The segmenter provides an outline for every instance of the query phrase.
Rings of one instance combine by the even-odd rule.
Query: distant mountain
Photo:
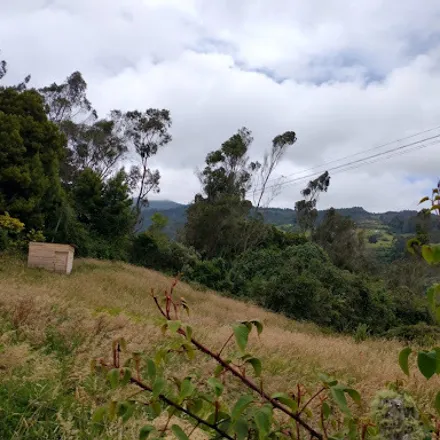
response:
[[[186,206],[176,202],[168,200],[149,200],[149,206],[144,210],[155,210],[153,211],[161,210],[165,210]]]
[[[391,211],[383,213],[371,213],[360,207],[335,209],[339,214],[352,218],[360,228],[369,229],[377,229],[386,228],[398,234],[403,234],[414,233],[416,229],[416,221],[417,211]],[[186,210],[188,205],[180,204],[172,201],[164,200],[155,200],[150,202],[150,205],[142,210],[143,217],[141,230],[146,230],[151,224],[151,216],[156,212],[162,212],[168,219],[168,224],[165,231],[169,236],[175,238],[178,230],[182,228],[186,221]],[[266,223],[281,227],[284,229],[291,229],[296,222],[296,217],[294,209],[282,208],[262,208],[261,212]],[[318,211],[318,223],[325,217],[327,210]],[[440,222],[436,218],[433,222],[438,227]]]

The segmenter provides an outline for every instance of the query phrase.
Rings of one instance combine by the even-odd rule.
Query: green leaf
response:
[[[271,396],[271,398],[277,400],[284,405],[288,407],[293,411],[291,412],[296,412],[298,407],[297,402],[297,401],[292,398],[285,393],[279,392],[277,392]]]
[[[439,322],[440,322],[440,305],[435,308],[435,313],[436,321]]]
[[[193,384],[190,379],[187,378],[182,381],[180,389],[180,398],[183,399],[184,399],[191,396],[194,393],[195,389],[194,385]]]
[[[261,375],[262,369],[262,365],[260,359],[253,357],[251,358],[246,360],[246,363],[250,363],[252,365],[256,377],[260,377]]]
[[[331,409],[327,402],[323,402],[322,407],[322,413],[325,420],[329,419],[328,418],[331,414]]]
[[[430,379],[435,373],[437,368],[437,353],[434,351],[428,352],[422,351],[418,353],[417,362],[420,371],[426,379]]]
[[[213,388],[214,392],[217,397],[221,396],[222,393],[224,388],[223,384],[216,378],[214,377],[212,377],[208,379],[207,383]]]
[[[435,347],[431,350],[434,351],[436,354],[436,374],[440,374],[440,347]]]
[[[249,428],[247,420],[243,418],[239,418],[235,423],[233,427],[234,432],[236,435],[237,440],[244,440],[247,438],[248,434]]]
[[[440,414],[440,390],[436,395],[435,399],[434,406],[438,414]]]
[[[195,357],[195,351],[191,343],[185,342],[181,345],[183,347],[186,353],[189,360],[193,360]]]
[[[190,341],[191,341],[193,333],[193,330],[191,326],[187,325],[186,328],[186,336],[189,342]]]
[[[117,416],[122,418],[122,420],[124,423],[128,421],[131,417],[133,415],[134,409],[134,405],[129,402],[125,401],[126,402],[122,402],[118,403],[117,410]]]
[[[335,386],[330,388],[331,394],[333,398],[333,399],[338,406],[341,411],[346,414],[349,415],[351,414],[347,404],[347,402],[344,391],[344,388],[343,388],[339,386]]]
[[[214,371],[214,375],[215,377],[219,377],[224,370],[224,367],[221,365],[217,365],[217,366]]]
[[[260,321],[255,319],[250,321],[252,325],[253,324],[256,327],[257,333],[260,336],[263,331],[263,325]]]
[[[172,425],[171,429],[178,440],[189,440],[188,436],[185,433],[180,426],[176,425]]]
[[[399,364],[403,372],[408,376],[409,376],[409,371],[408,360],[410,353],[411,355],[412,350],[410,347],[406,347],[400,352],[399,357]]]
[[[415,254],[415,252],[414,248],[417,246],[421,246],[421,245],[420,241],[415,238],[411,238],[413,239],[408,240],[406,246],[407,251],[411,253],[411,254]]]
[[[249,333],[250,331],[247,325],[243,324],[233,325],[233,331],[235,336],[236,342],[239,348],[242,352],[244,352],[247,346]]]
[[[330,387],[338,384],[338,381],[335,379],[331,377],[326,374],[320,373],[318,376],[321,381],[326,385]]]
[[[243,395],[245,396],[241,396],[235,404],[232,410],[231,415],[233,421],[237,420],[241,415],[246,408],[254,401],[253,397],[249,395]]]
[[[110,383],[111,388],[115,389],[116,388],[118,387],[119,383],[120,372],[119,369],[113,369],[109,371],[107,375],[107,378]]]
[[[123,386],[128,384],[129,383],[132,376],[132,373],[130,369],[128,368],[123,368],[122,370],[123,376],[122,374],[122,379],[120,379],[120,384]]]
[[[426,244],[422,246],[422,255],[425,260],[428,264],[433,264],[435,263],[435,259],[434,248],[432,245],[428,245]]]
[[[427,289],[427,297],[428,303],[432,311],[436,310],[435,309],[436,299],[438,293],[440,293],[440,285],[438,284],[436,284]]]
[[[430,208],[431,213],[433,211],[440,210],[440,205],[438,204],[436,204],[434,205]]]
[[[105,406],[98,407],[95,411],[92,417],[92,422],[95,423],[102,423],[105,416],[106,416],[108,408],[106,404]]]
[[[108,416],[110,420],[114,420],[116,415],[117,403],[117,401],[111,401],[108,406]]]
[[[352,399],[355,403],[360,404],[361,402],[361,398],[360,394],[356,390],[349,388],[345,388],[345,390],[344,390]]]
[[[270,414],[265,407],[262,407],[261,409],[257,411],[254,415],[254,420],[257,427],[259,433],[259,437],[261,440],[266,438],[270,431],[271,427],[271,416]]]
[[[164,379],[160,377],[158,377],[155,382],[153,388],[153,394],[152,392],[153,398],[156,398],[161,394],[165,387],[165,383],[166,384]]]
[[[176,333],[180,328],[181,326],[181,322],[177,320],[175,321],[168,321],[168,328],[172,333]]]
[[[155,431],[155,427],[151,425],[146,425],[142,427],[139,434],[139,440],[146,440],[149,436],[151,433]]]
[[[156,378],[156,366],[155,362],[151,359],[147,359],[147,372],[148,376],[152,383],[153,382],[154,382]]]
[[[152,415],[156,418],[159,417],[162,412],[162,408],[159,401],[153,401],[152,403],[151,401],[150,407],[152,411]]]
[[[425,202],[430,200],[431,199],[427,196],[423,197],[419,202],[419,204],[421,204]]]
[[[197,415],[203,408],[203,404],[204,402],[202,398],[197,398],[197,399],[189,401],[187,404],[187,407],[192,413]]]

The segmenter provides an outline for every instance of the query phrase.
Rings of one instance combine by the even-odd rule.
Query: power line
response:
[[[386,159],[388,159],[397,155],[398,156],[437,144],[440,142],[435,142],[428,144],[420,144],[423,142],[440,138],[440,134],[430,137],[408,144],[390,149],[383,152],[368,156],[364,158],[342,164],[328,169],[327,172],[340,170],[342,172],[357,168],[366,164],[378,162],[378,161],[382,160],[382,156],[389,155]],[[310,178],[317,177],[320,173],[315,172],[308,175],[286,181],[279,184],[271,185],[266,187],[265,190],[276,187],[284,187],[291,184],[304,181]],[[262,192],[262,188],[259,190],[254,190],[252,194],[254,195]],[[346,167],[357,164],[358,166],[347,168]],[[372,161],[369,159],[377,159]],[[339,174],[337,172],[331,174]]]
[[[416,133],[393,141],[382,144],[378,146],[374,147],[352,154],[336,159],[322,163],[322,164],[300,171],[289,174],[286,176],[270,179],[267,181],[269,182],[282,179],[284,177],[289,177],[322,168],[334,163],[339,162],[343,160],[355,157],[369,152],[374,151],[387,146],[406,140],[440,129],[440,125],[436,127],[432,128],[422,131]],[[416,142],[422,142],[426,139],[421,140]],[[255,190],[257,194],[259,188]]]

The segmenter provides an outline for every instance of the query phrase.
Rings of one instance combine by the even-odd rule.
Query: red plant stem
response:
[[[318,391],[307,401],[303,407],[298,413],[299,416],[313,400],[327,388],[323,387]]]
[[[233,332],[226,341],[220,350],[218,354],[219,357],[227,345],[234,335]]]
[[[281,404],[276,400],[272,398],[257,385],[228,363],[217,354],[213,352],[195,339],[191,337],[191,342],[202,352],[214,359],[235,377],[236,377],[249,388],[253,390],[270,403],[273,407],[278,409],[293,419],[309,432],[315,438],[319,440],[323,440],[323,436],[319,433],[299,416]],[[155,297],[156,304],[162,314],[168,319],[170,319],[168,308],[165,313]],[[181,328],[178,331],[182,336],[187,337],[185,330]],[[300,391],[298,387],[298,402],[300,402]]]
[[[206,426],[215,431],[224,438],[231,440],[235,440],[235,439],[220,429],[215,425],[208,422],[199,417],[175,402],[171,400],[164,395],[160,394],[159,397],[162,401],[171,406],[184,413],[195,420],[198,424],[202,424]],[[146,391],[153,392],[152,388],[146,384],[132,377],[130,380],[133,384],[137,385],[140,388]]]
[[[235,368],[209,349],[192,337],[191,342],[202,352],[214,359],[228,371],[230,372],[249,388],[253,390],[270,403],[273,407],[278,409],[295,420],[304,428],[312,434],[314,438],[322,440],[323,436],[312,428],[308,423],[301,419],[298,415],[282,405],[276,400],[272,398],[250,379],[246,377]],[[180,334],[186,337],[186,333],[183,329],[179,329]]]
[[[322,405],[321,407],[320,416],[322,428],[323,430],[325,440],[326,439],[328,438],[328,435],[325,424],[324,416],[322,408]]]

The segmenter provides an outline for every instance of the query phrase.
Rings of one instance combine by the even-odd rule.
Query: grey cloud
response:
[[[190,201],[200,186],[192,170],[203,163],[205,156],[243,125],[253,130],[252,157],[260,158],[274,136],[286,130],[295,130],[299,138],[277,173],[287,175],[438,125],[440,120],[440,54],[437,41],[440,30],[440,5],[437,0],[425,0],[422,8],[417,0],[394,2],[364,0],[356,2],[313,0],[307,2],[282,0],[209,2],[200,0],[88,0],[14,1],[0,0],[2,11],[0,18],[0,37],[2,54],[9,62],[8,82],[17,82],[30,72],[36,86],[62,80],[74,70],[81,70],[89,84],[90,98],[102,116],[114,108],[129,109],[155,107],[170,108],[173,119],[173,142],[157,155],[153,163],[162,173],[162,196],[184,202]],[[430,186],[440,169],[440,147],[433,146],[424,150],[334,175],[330,191],[322,199],[321,206],[345,206],[362,205],[371,210],[410,208]],[[274,205],[293,206],[302,185],[285,186]]]

